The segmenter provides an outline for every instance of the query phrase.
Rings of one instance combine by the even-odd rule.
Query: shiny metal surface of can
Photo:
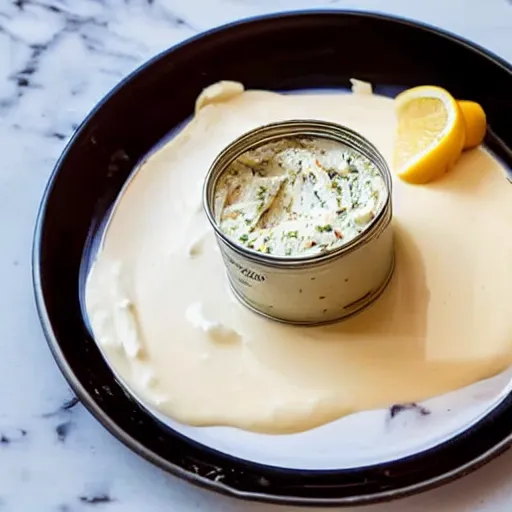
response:
[[[246,133],[229,145],[213,162],[206,177],[203,194],[204,209],[214,230],[226,268],[229,282],[237,298],[248,307],[259,313],[276,320],[302,325],[328,323],[347,317],[369,306],[383,291],[391,278],[394,267],[394,252],[392,226],[391,174],[384,158],[374,146],[358,133],[335,123],[312,120],[294,120],[270,124]],[[357,236],[343,245],[325,253],[311,256],[284,257],[261,253],[239,245],[221,231],[215,219],[214,200],[217,181],[232,162],[247,151],[280,139],[303,136],[327,139],[339,142],[370,160],[382,176],[387,192],[387,197],[382,207],[370,224]]]

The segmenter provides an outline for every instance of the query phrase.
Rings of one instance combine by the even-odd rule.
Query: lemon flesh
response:
[[[465,121],[461,110],[456,100],[444,89],[432,86],[422,86],[407,90],[396,97],[395,101],[398,120],[398,130],[395,148],[394,166],[399,177],[405,181],[417,184],[427,183],[438,178],[452,168],[459,158],[464,146],[466,135]]]

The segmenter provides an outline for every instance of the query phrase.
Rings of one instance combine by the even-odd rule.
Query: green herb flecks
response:
[[[326,224],[328,225],[319,226],[321,225],[316,226],[316,230],[319,232],[331,232],[333,229],[331,224]]]
[[[323,209],[324,208],[326,204],[325,202],[320,196],[317,190],[316,189],[313,193],[320,203],[320,205]]]
[[[259,200],[263,200],[265,199],[265,195],[267,191],[267,188],[263,186],[260,186],[257,193],[257,199]]]

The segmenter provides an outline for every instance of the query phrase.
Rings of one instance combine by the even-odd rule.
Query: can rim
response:
[[[269,123],[246,132],[234,140],[220,152],[210,166],[205,178],[203,188],[203,209],[218,239],[240,255],[254,262],[277,267],[284,267],[311,264],[321,264],[353,251],[372,239],[374,235],[379,234],[391,222],[392,196],[392,179],[390,170],[384,157],[375,145],[358,132],[338,123],[312,119],[294,119],[285,121]],[[347,243],[329,251],[308,256],[281,256],[263,253],[241,246],[221,231],[220,227],[215,218],[213,207],[213,199],[217,181],[230,164],[244,153],[276,140],[301,135],[333,140],[344,144],[369,160],[377,169],[383,179],[387,197],[374,218],[360,233]],[[383,227],[375,233],[379,226]]]

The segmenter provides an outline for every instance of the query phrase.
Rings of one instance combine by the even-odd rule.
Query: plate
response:
[[[34,237],[33,272],[36,301],[47,339],[57,363],[77,395],[102,424],[131,449],[166,470],[202,486],[245,499],[304,505],[350,505],[388,500],[425,490],[466,474],[505,450],[512,441],[512,398],[509,393],[510,372],[421,404],[396,404],[387,409],[355,414],[308,432],[287,436],[265,436],[227,428],[195,428],[177,424],[138,402],[108,366],[89,333],[80,297],[91,251],[115,199],[139,162],[192,114],[196,98],[203,88],[219,80],[240,80],[246,87],[282,91],[348,88],[351,76],[372,82],[379,93],[392,95],[402,89],[421,84],[436,84],[447,88],[457,97],[474,99],[485,107],[490,127],[486,145],[511,167],[512,163],[512,128],[505,113],[511,111],[512,67],[479,47],[434,28],[391,17],[358,12],[320,11],[272,15],[233,24],[205,33],[159,55],[129,76],[100,102],[76,132],[56,166],[43,197]]]

